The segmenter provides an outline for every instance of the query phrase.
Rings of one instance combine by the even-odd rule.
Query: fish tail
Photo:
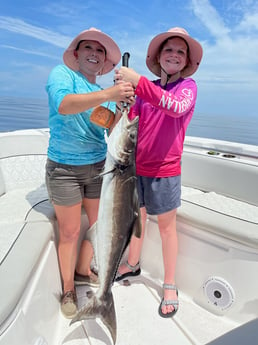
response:
[[[114,302],[112,293],[110,293],[105,296],[107,298],[103,301],[94,295],[85,306],[80,309],[75,317],[71,320],[70,325],[78,321],[97,318],[99,316],[106,327],[107,327],[111,335],[114,345],[116,342],[116,316]]]
[[[102,321],[108,329],[110,333],[114,344],[116,343],[116,315],[114,302],[112,293],[110,293],[108,299],[106,299],[106,301],[102,306],[100,316]]]

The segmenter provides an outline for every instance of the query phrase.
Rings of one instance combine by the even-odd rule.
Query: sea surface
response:
[[[254,145],[258,145],[258,116],[248,116],[248,114],[243,117],[224,115],[201,114],[196,111],[195,112],[186,134],[190,136],[209,138]],[[17,130],[20,129],[43,128],[48,127],[48,108],[47,99],[30,99],[11,97],[0,97],[0,132]]]

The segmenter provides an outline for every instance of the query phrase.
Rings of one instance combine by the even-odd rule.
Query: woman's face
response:
[[[186,65],[187,65],[188,61],[188,48],[186,42],[182,39],[178,37],[174,37],[172,38],[167,40],[162,49],[159,56],[159,62],[163,70],[168,74],[174,75],[175,74],[183,70]]]
[[[92,75],[98,75],[99,73],[102,69],[103,68],[106,57],[106,53],[105,49],[101,44],[96,41],[88,41],[86,40],[81,42],[77,50],[74,51],[74,56],[78,59],[79,67],[79,71],[87,76]]]

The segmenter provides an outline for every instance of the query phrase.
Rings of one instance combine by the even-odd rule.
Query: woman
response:
[[[151,72],[161,78],[152,82],[136,73],[134,70],[122,67],[116,72],[115,79],[119,81],[131,82],[135,88],[136,104],[132,107],[129,115],[133,117],[139,115],[139,126],[136,159],[136,170],[138,181],[138,191],[141,210],[143,232],[141,239],[133,237],[130,243],[128,261],[119,267],[116,282],[126,277],[139,275],[141,273],[139,261],[143,240],[144,230],[147,214],[157,215],[158,224],[162,242],[162,246],[164,269],[164,296],[159,307],[159,314],[163,317],[172,317],[178,309],[178,294],[175,282],[175,275],[177,251],[176,216],[176,211],[181,203],[181,159],[186,129],[193,115],[196,101],[197,89],[195,81],[189,77],[198,69],[202,56],[202,46],[195,40],[182,28],[173,28],[153,38],[148,47],[146,63]]]
[[[93,123],[90,119],[93,108],[101,105],[114,111],[116,105],[114,102],[128,101],[135,94],[130,82],[103,89],[96,83],[97,76],[110,72],[118,63],[121,57],[120,51],[113,39],[99,30],[92,28],[82,32],[75,37],[63,55],[64,65],[58,65],[50,73],[46,88],[49,100],[49,117],[50,137],[48,151],[48,160],[46,166],[46,182],[50,199],[53,203],[58,223],[59,235],[58,252],[60,268],[63,284],[63,294],[61,298],[61,310],[66,318],[73,318],[77,311],[77,299],[74,284],[74,279],[80,284],[87,284],[95,287],[98,283],[98,277],[91,270],[91,262],[93,254],[93,249],[90,242],[83,240],[77,262],[77,247],[81,223],[81,207],[83,206],[87,214],[90,227],[96,221],[101,187],[101,179],[90,179],[102,171],[106,154],[105,129]]]

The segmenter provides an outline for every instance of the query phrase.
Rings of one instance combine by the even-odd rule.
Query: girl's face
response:
[[[167,40],[162,49],[159,56],[159,62],[163,70],[168,74],[174,75],[175,74],[180,74],[180,70],[181,72],[187,64],[188,62],[188,51],[187,53],[188,48],[186,42],[182,39],[178,37],[174,37],[172,38]]]
[[[77,50],[74,51],[74,55],[78,60],[79,66],[79,70],[80,72],[88,77],[90,76],[94,76],[96,77],[102,69],[106,58],[106,54],[105,49],[101,44],[95,41],[88,41],[86,40],[81,42]]]

